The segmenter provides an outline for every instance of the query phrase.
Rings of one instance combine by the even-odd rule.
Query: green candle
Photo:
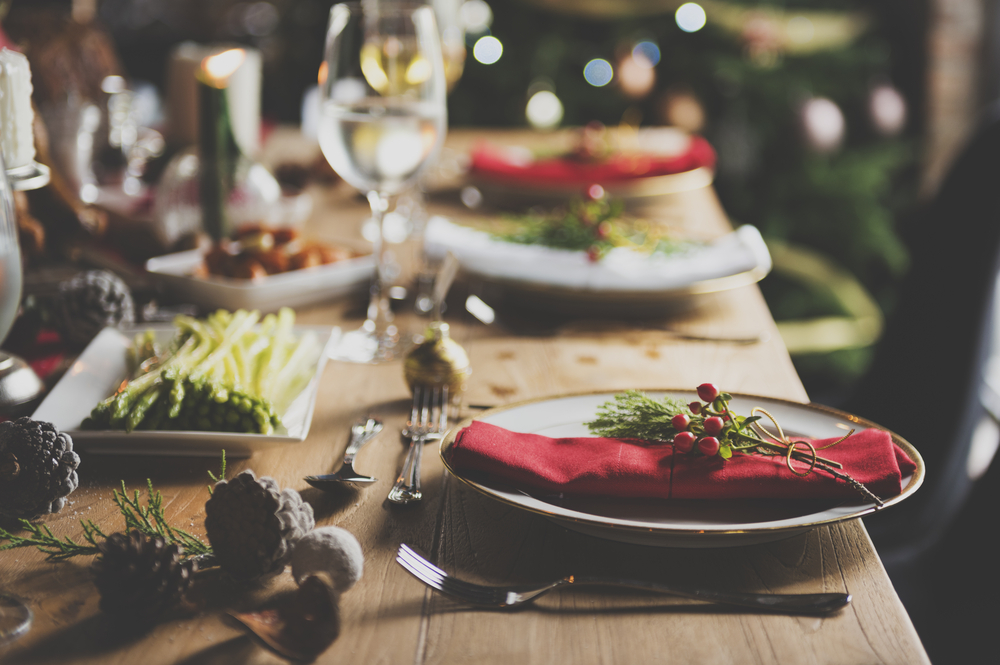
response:
[[[227,236],[231,231],[227,213],[227,202],[234,183],[235,173],[240,154],[240,150],[234,136],[227,95],[229,78],[239,67],[245,58],[245,52],[241,49],[231,49],[204,59],[197,76],[199,93],[199,150],[200,154],[199,183],[203,228],[215,241]]]

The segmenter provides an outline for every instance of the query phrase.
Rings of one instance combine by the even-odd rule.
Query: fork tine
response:
[[[454,579],[446,576],[439,576],[401,556],[396,559],[401,566],[427,585],[447,595],[471,604],[488,605],[494,605],[498,604],[493,594],[474,587],[457,586]]]
[[[426,432],[431,417],[430,413],[433,405],[432,400],[434,393],[434,389],[429,390],[425,389],[422,392],[422,409],[420,419],[420,429],[422,433]]]
[[[413,393],[410,422],[411,420],[411,426],[416,426],[419,418],[419,410],[423,391],[421,386],[415,385],[413,388]]]
[[[405,556],[416,563],[433,571],[439,575],[444,576],[448,575],[444,571],[434,565],[403,542],[399,547],[398,555]]]
[[[449,391],[447,385],[443,385],[441,393],[439,418],[438,427],[438,432],[443,433],[447,430],[448,414],[448,406],[449,402],[448,397]]]
[[[417,577],[429,585],[438,590],[471,603],[494,605],[499,605],[506,596],[506,590],[501,590],[464,581],[449,575],[420,556],[404,544],[400,547],[397,557],[397,562]]]

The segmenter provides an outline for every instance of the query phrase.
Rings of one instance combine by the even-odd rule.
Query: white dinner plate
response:
[[[697,245],[676,254],[642,254],[626,248],[614,248],[598,262],[590,261],[586,252],[507,242],[494,237],[488,232],[457,224],[441,217],[434,217],[429,221],[425,234],[425,249],[431,257],[443,257],[448,251],[455,255],[465,273],[500,287],[508,299],[520,305],[560,314],[650,315],[661,310],[675,309],[688,303],[693,295],[729,290],[757,282],[770,272],[773,263],[766,245],[756,227],[746,225],[714,241]]]
[[[794,502],[771,500],[731,501],[576,498],[531,496],[514,488],[468,478],[448,464],[448,451],[458,431],[472,422],[471,418],[450,431],[441,444],[441,455],[448,470],[466,485],[494,499],[543,516],[570,529],[598,537],[629,543],[670,547],[712,547],[741,546],[784,539],[823,525],[856,518],[890,507],[911,495],[923,482],[924,470],[922,458],[908,442],[890,431],[893,441],[917,463],[915,472],[902,480],[903,490],[897,496],[885,497],[882,509],[865,500],[813,500]],[[584,423],[594,419],[599,406],[614,398],[615,392],[599,392],[547,398],[491,409],[474,418],[513,431],[560,437],[591,436]],[[735,394],[730,406],[734,412],[748,415],[755,405],[770,411],[788,435],[818,438],[838,437],[855,428],[884,428],[859,417],[819,405],[797,403],[779,399]],[[694,392],[675,391],[645,391],[656,399],[668,394],[690,402],[698,398]]]
[[[203,278],[194,276],[194,271],[202,264],[203,254],[201,248],[148,259],[146,269],[166,292],[179,300],[208,308],[241,309],[258,309],[265,313],[276,311],[282,307],[298,307],[334,299],[348,294],[365,290],[370,283],[375,267],[374,258],[370,255],[340,261],[330,264],[286,272],[252,280],[214,276]]]
[[[174,334],[174,327],[148,326],[139,329],[123,331],[107,327],[96,336],[47,396],[31,417],[36,420],[51,422],[58,429],[70,434],[77,449],[93,453],[198,456],[217,456],[225,449],[227,456],[245,457],[260,449],[303,441],[308,434],[315,405],[318,386],[330,349],[340,337],[340,329],[327,326],[296,326],[292,328],[298,336],[310,331],[316,336],[319,347],[319,355],[312,379],[281,416],[283,426],[272,435],[205,431],[133,431],[81,430],[80,425],[96,405],[114,393],[128,373],[126,354],[136,332],[153,329],[160,343],[166,343]]]

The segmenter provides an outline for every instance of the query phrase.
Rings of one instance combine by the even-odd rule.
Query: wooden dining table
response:
[[[448,473],[436,450],[428,446],[422,464],[424,499],[418,503],[398,506],[385,500],[407,450],[401,435],[411,403],[400,362],[371,365],[330,361],[321,378],[311,430],[304,441],[228,460],[228,477],[247,468],[298,491],[314,509],[317,525],[336,525],[353,533],[365,555],[362,579],[339,598],[339,635],[317,663],[397,664],[784,663],[927,663],[927,656],[860,519],[824,525],[792,537],[762,544],[707,548],[675,548],[623,543],[587,535],[477,493]],[[614,318],[585,312],[560,318],[493,299],[488,287],[461,275],[444,314],[454,338],[468,351],[473,372],[453,424],[488,407],[585,390],[686,389],[710,381],[729,391],[806,402],[810,401],[756,284],[692,298],[684,309],[645,318]],[[101,611],[88,556],[54,563],[32,548],[0,552],[0,587],[28,601],[35,623],[24,637],[0,648],[2,663],[276,663],[285,661],[252,638],[227,612],[259,608],[294,586],[288,572],[258,585],[239,585],[212,569],[199,572],[186,603],[168,612],[147,633],[128,633]],[[633,591],[581,589],[557,590],[518,612],[469,608],[424,586],[394,561],[401,542],[422,551],[441,568],[470,580],[496,584],[550,580],[570,574],[616,575],[723,590],[776,593],[849,592],[854,600],[830,616],[786,616]],[[125,526],[111,493],[122,484],[145,494],[147,478],[162,495],[169,521],[202,536],[210,472],[219,472],[219,458],[83,454],[79,486],[62,512],[40,519],[55,535],[80,538],[80,519],[92,520],[109,534]],[[651,199],[637,207],[638,213],[698,237],[719,236],[732,228],[711,186]],[[367,205],[349,186],[342,184],[310,188],[315,207],[306,229],[318,237],[359,239]],[[307,485],[303,476],[334,470],[342,459],[351,423],[368,414],[384,420],[385,430],[357,456],[355,468],[380,480],[363,489],[328,495]],[[297,322],[354,328],[364,319],[361,296],[299,308]],[[530,143],[535,138],[527,132],[452,130],[446,146],[459,157],[478,139]],[[453,191],[429,194],[427,204],[432,213],[463,216]],[[469,294],[496,306],[496,320],[486,325],[463,307]],[[287,135],[269,154],[307,156],[308,148]],[[418,332],[422,322],[403,301],[399,319],[402,329]],[[704,337],[761,337],[748,344],[685,338],[676,333]]]

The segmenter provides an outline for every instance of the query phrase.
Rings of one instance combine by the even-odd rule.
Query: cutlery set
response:
[[[852,600],[849,593],[781,594],[744,593],[682,587],[655,582],[614,577],[580,576],[572,575],[540,584],[500,586],[489,586],[472,583],[453,576],[431,563],[406,544],[400,544],[395,561],[427,586],[463,603],[483,608],[508,609],[523,606],[556,589],[585,586],[614,587],[675,596],[724,605],[744,607],[767,612],[806,615],[826,615],[847,606]],[[447,429],[448,388],[415,386],[410,416],[402,433],[410,443],[401,471],[387,498],[391,503],[404,504],[421,501],[420,472],[423,446],[430,441],[439,440]],[[358,473],[352,466],[359,450],[383,429],[383,422],[370,417],[354,424],[341,468],[336,473],[305,477],[308,484],[323,490],[332,490],[346,485],[361,488],[374,483],[377,479]]]
[[[410,417],[401,433],[410,443],[399,475],[387,498],[391,503],[404,504],[420,501],[422,497],[420,474],[423,446],[429,442],[439,440],[447,430],[449,390],[447,386],[436,386],[432,387],[417,385],[413,387],[413,399]],[[340,470],[330,474],[306,476],[305,480],[312,486],[325,491],[336,491],[346,486],[361,488],[376,482],[376,478],[358,473],[353,467],[354,459],[362,447],[376,436],[384,427],[383,422],[370,417],[354,424],[351,429],[351,438]]]

